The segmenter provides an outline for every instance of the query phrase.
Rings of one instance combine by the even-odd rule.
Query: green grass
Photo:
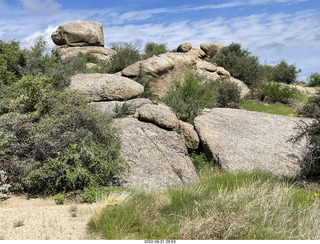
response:
[[[254,111],[267,113],[281,115],[292,116],[294,113],[296,109],[297,108],[286,105],[278,103],[274,104],[270,104],[261,102],[258,102],[251,100],[244,99],[242,102],[242,108],[249,111]]]
[[[315,188],[302,188],[292,180],[275,178],[271,174],[259,171],[251,172],[227,173],[216,168],[206,169],[199,172],[200,183],[187,187],[174,187],[160,192],[136,192],[132,191],[122,198],[119,204],[112,204],[108,201],[102,201],[93,216],[88,225],[91,234],[97,238],[112,239],[192,239],[207,240],[214,239],[320,239],[320,215],[320,206],[319,191]],[[113,195],[112,199],[121,198],[121,196]]]

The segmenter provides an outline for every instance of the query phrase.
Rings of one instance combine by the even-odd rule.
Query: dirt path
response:
[[[87,234],[87,224],[92,215],[93,211],[95,210],[96,204],[82,204],[71,202],[67,202],[63,205],[56,205],[54,198],[45,199],[39,198],[32,198],[28,200],[26,196],[10,196],[10,198],[5,201],[0,201],[0,239],[7,240],[84,240],[90,238]],[[76,215],[73,217],[69,209],[73,206],[77,206]]]

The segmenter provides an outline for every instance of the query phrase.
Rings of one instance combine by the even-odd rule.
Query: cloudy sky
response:
[[[193,46],[198,46],[202,43],[211,42],[219,42],[226,46],[233,42],[241,43],[243,47],[247,49],[260,58],[260,62],[274,65],[283,60],[303,70],[298,79],[303,80],[312,73],[320,72],[320,0],[314,0],[214,0],[174,0],[167,1],[157,0],[38,0],[0,0],[0,39],[6,41],[14,39],[20,42],[22,47],[28,47],[34,43],[38,36],[43,35],[48,42],[50,47],[54,45],[50,37],[51,33],[62,23],[74,20],[85,20],[98,21],[103,24],[106,46],[113,42],[132,42],[142,48],[145,42],[150,41],[167,44],[168,48],[172,49],[184,42],[191,42]]]

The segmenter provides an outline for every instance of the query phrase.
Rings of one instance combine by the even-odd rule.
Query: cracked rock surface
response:
[[[115,119],[113,123],[120,131],[121,139],[122,143],[121,154],[129,165],[132,170],[124,178],[123,186],[129,186],[140,189],[148,189],[150,190],[161,189],[169,186],[194,183],[199,180],[194,167],[190,159],[187,155],[187,149],[181,137],[174,131],[167,131],[151,123],[144,123],[133,117],[127,117],[120,119]]]

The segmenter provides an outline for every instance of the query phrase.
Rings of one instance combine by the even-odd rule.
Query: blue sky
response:
[[[219,42],[225,45],[235,42],[240,43],[255,55],[259,57],[261,63],[276,64],[283,60],[303,70],[299,76],[299,80],[305,80],[311,73],[320,72],[320,0],[241,0],[199,0],[195,1],[187,0],[166,1],[158,0],[84,0],[0,0],[0,39],[6,41],[14,39],[21,42],[21,47],[28,47],[34,43],[38,36],[43,35],[48,42],[51,49],[54,45],[51,40],[50,35],[59,25],[65,22],[75,20],[85,20],[98,21],[103,24],[106,46],[118,41],[132,42],[142,48],[145,42],[150,41],[167,44],[168,48],[172,49],[184,42],[191,42],[193,46],[198,46],[202,43],[211,42]]]

